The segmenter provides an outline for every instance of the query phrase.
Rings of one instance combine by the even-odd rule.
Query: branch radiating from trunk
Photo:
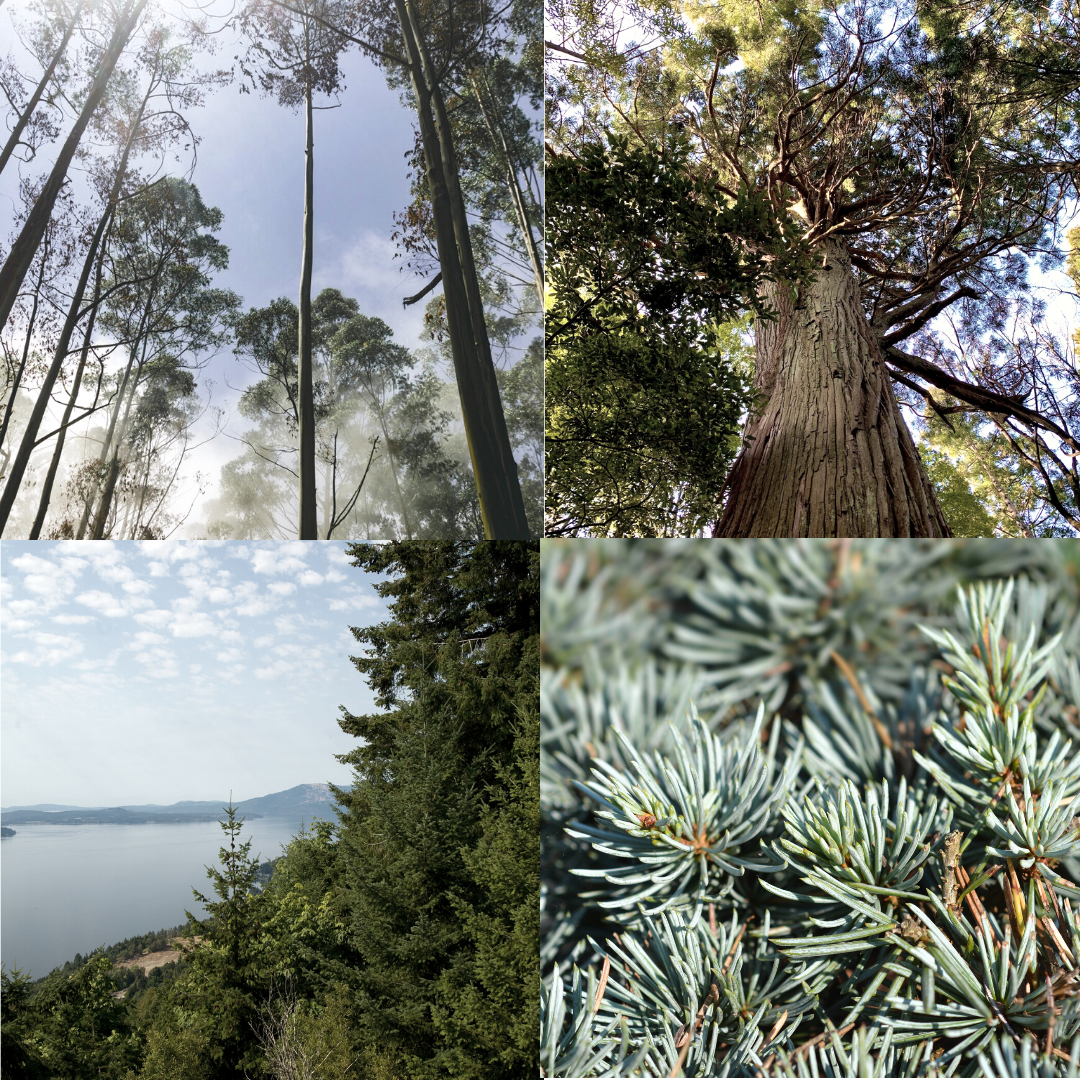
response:
[[[48,264],[49,235],[47,230],[43,242],[39,273],[33,294],[33,301],[24,340],[24,345],[19,365],[16,371],[0,425],[0,447],[4,446],[17,395],[24,375],[34,328],[40,303],[41,291]]]
[[[502,158],[507,189],[512,201],[533,272],[541,310],[544,304],[544,268],[533,232],[531,220],[517,174],[517,164],[506,140],[505,133],[497,115],[491,117],[484,99],[484,91],[491,92],[486,83],[473,72],[470,77],[493,147]]]
[[[878,341],[866,320],[847,249],[834,238],[823,245],[824,262],[816,281],[793,300],[785,283],[767,285],[769,304],[779,313],[776,322],[757,322],[755,387],[765,398],[761,411],[747,424],[743,447],[728,477],[728,503],[713,535],[724,537],[942,537],[951,535],[933,489],[896,402]]]

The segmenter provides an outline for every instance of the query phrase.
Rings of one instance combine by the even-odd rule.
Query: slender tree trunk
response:
[[[135,400],[139,378],[142,368],[141,362],[125,405],[123,419],[119,427],[119,433],[115,439],[115,445],[95,519],[91,539],[99,540],[104,538],[105,529],[111,509],[116,486],[121,469],[120,457],[127,431],[132,406]]]
[[[32,541],[38,539],[45,520],[51,497],[51,493],[62,455],[69,421],[77,401],[94,328],[102,276],[105,245],[103,244],[98,256],[92,305],[87,323],[79,362],[73,384],[72,391],[65,409],[50,465],[42,489],[37,513],[29,537]]]
[[[406,533],[406,539],[411,542],[413,538],[410,520],[399,481],[396,460],[391,448],[391,444],[382,409],[377,407],[376,411],[383,434],[387,449],[392,477],[402,514]],[[372,394],[373,404],[376,397]]]
[[[406,46],[425,156],[446,306],[448,328],[465,429],[487,539],[528,539],[529,531],[514,460],[494,372],[467,227],[457,177],[449,126],[430,62],[425,64],[425,54],[406,0],[395,0],[402,36]],[[431,106],[441,121],[436,125]],[[455,212],[454,195],[460,212]]]
[[[66,27],[61,41],[38,85],[12,131],[6,144],[0,154],[0,173],[2,173],[40,101],[67,46],[82,8],[81,2],[76,5],[71,18]]]
[[[780,313],[777,321],[757,323],[755,387],[766,398],[763,410],[746,425],[743,448],[729,473],[727,506],[713,533],[719,537],[945,537],[951,534],[892,391],[879,344],[865,319],[847,248],[835,238],[825,242],[817,280],[793,302],[784,283],[767,286],[769,304]]]
[[[28,216],[0,271],[0,326],[5,325],[16,300],[26,274],[44,234],[56,200],[65,181],[68,168],[87,125],[103,96],[114,69],[135,28],[148,0],[137,0],[120,15],[108,47],[100,62],[97,72],[78,119],[63,146],[51,173]]]
[[[100,220],[91,242],[51,364],[37,398],[0,499],[0,535],[6,526],[36,441],[38,431],[45,414],[52,391],[67,356],[71,337],[80,314],[80,310],[87,283],[107,221],[111,215],[111,201]]]
[[[544,272],[538,246],[534,237],[531,220],[517,175],[516,163],[506,140],[504,131],[497,115],[492,119],[484,99],[484,93],[487,89],[485,81],[482,91],[481,80],[473,73],[471,79],[493,146],[496,150],[501,149],[507,188],[514,206],[522,236],[534,275],[538,296],[542,311],[544,303]]]
[[[303,229],[303,248],[299,311],[298,415],[299,441],[299,540],[318,539],[316,501],[315,431],[313,392],[311,317],[311,293],[313,242],[313,155],[312,94],[309,80],[305,95],[306,119],[306,158]]]
[[[99,468],[104,466],[113,443],[121,411],[124,407],[127,387],[140,345],[143,344],[145,324],[151,301],[148,301],[139,333],[129,350],[129,359],[123,378],[120,383],[108,426],[102,444],[97,463]],[[76,538],[82,540],[90,520],[90,515],[93,505],[95,493],[93,488],[87,495]]]
[[[335,429],[329,466],[324,473],[324,487],[322,532],[325,539],[329,539],[336,511],[336,482],[338,433]]]
[[[48,257],[48,231],[43,240],[41,264],[34,292],[32,307],[25,337],[22,355],[4,411],[3,419],[0,423],[0,446],[4,445],[15,402],[25,369],[40,299],[40,294],[46,270]]]
[[[131,150],[149,99],[148,91],[128,134],[105,209],[93,236],[51,364],[41,388],[2,495],[0,499],[0,535],[5,528],[36,440],[53,388],[67,356],[71,337],[79,317],[88,278],[106,227],[111,218],[123,184]],[[147,0],[139,0],[138,12]],[[5,314],[0,320],[0,325],[7,319]],[[49,223],[46,217],[43,228]]]

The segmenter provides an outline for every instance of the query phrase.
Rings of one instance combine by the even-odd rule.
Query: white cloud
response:
[[[292,673],[295,669],[295,665],[285,661],[280,661],[266,667],[256,668],[254,672],[255,676],[259,679],[276,679],[282,675]]]
[[[83,644],[75,637],[38,632],[27,635],[38,647],[34,650],[23,650],[9,657],[10,662],[39,666],[43,664],[54,665],[70,661],[73,656],[83,651]]]
[[[172,623],[171,630],[175,637],[195,637],[216,634],[219,628],[210,616],[204,612],[184,612],[177,614]]]
[[[232,594],[229,589],[220,587],[211,587],[207,593],[207,597],[211,603],[220,604],[231,602]]]
[[[165,577],[169,576],[169,569],[166,563],[155,560],[148,563],[148,568],[152,577]]]
[[[96,610],[101,614],[108,617],[119,617],[127,614],[125,607],[115,598],[110,594],[95,590],[76,596],[76,602]]]
[[[76,587],[76,578],[81,567],[81,560],[61,560],[60,564],[32,553],[26,552],[12,559],[10,565],[22,571],[24,575],[22,584],[25,590],[40,597],[47,610],[57,606],[69,600]]]
[[[122,586],[123,590],[128,593],[134,595],[143,594],[152,591],[154,586],[148,582],[138,579],[125,581]]]
[[[265,635],[256,638],[253,644],[255,648],[262,649],[272,645],[275,639],[273,635]]]
[[[229,643],[238,643],[243,641],[243,635],[237,631],[229,629],[231,630],[224,630],[218,635],[221,641]]]
[[[313,546],[310,542],[298,541],[290,541],[271,548],[259,548],[252,552],[251,560],[253,569],[256,573],[276,574],[306,571],[306,564],[304,560]]]
[[[328,562],[344,567],[351,567],[352,563],[352,558],[343,547],[328,543],[323,548]]]
[[[84,625],[90,623],[96,622],[96,617],[91,615],[60,614],[52,617],[53,622],[64,625]]]
[[[234,610],[236,614],[249,617],[258,617],[270,611],[272,606],[266,597],[258,595],[258,586],[253,582],[245,581],[237,584],[234,591],[234,597],[238,604]]]
[[[357,590],[330,600],[328,604],[329,610],[340,611],[370,609],[379,607],[380,603],[378,598]]]
[[[241,658],[243,654],[242,650],[234,648],[228,648],[216,654],[216,659],[223,663],[229,663]]]
[[[10,633],[16,633],[31,629],[36,625],[35,621],[23,619],[5,617],[3,620],[3,629]]]
[[[276,595],[283,596],[289,595],[296,591],[296,585],[291,582],[274,582],[269,584],[268,591]]]
[[[135,634],[132,639],[133,648],[142,648],[151,645],[163,644],[167,639],[162,635],[149,631],[143,631]]]
[[[133,616],[135,621],[144,625],[161,627],[167,625],[173,619],[173,614],[167,610],[159,609],[152,610],[138,613]]]
[[[323,578],[320,574],[310,570],[307,570],[300,574],[297,580],[301,586],[316,586],[322,584]]]
[[[34,573],[54,573],[57,565],[51,561],[30,553],[27,553],[16,557],[11,560],[11,565],[29,574]]]

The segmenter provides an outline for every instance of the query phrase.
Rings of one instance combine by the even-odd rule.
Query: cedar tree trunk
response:
[[[785,283],[767,285],[768,304],[779,314],[776,322],[757,322],[755,386],[765,402],[746,427],[743,447],[728,476],[729,501],[713,535],[721,537],[948,537],[950,532],[894,396],[878,342],[865,317],[847,249],[843,242],[832,237],[822,246],[816,281],[793,298]]]

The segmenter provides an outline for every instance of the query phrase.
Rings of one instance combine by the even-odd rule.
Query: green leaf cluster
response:
[[[761,196],[742,193],[731,199],[691,161],[689,144],[676,138],[658,146],[634,142],[612,133],[605,143],[589,142],[549,160],[546,178],[549,264],[546,327],[548,535],[694,535],[716,516],[726,472],[735,453],[740,420],[753,405],[748,351],[740,336],[749,323],[730,323],[748,311],[767,315],[759,290],[764,280],[805,273],[798,248],[785,243],[782,224]]]

